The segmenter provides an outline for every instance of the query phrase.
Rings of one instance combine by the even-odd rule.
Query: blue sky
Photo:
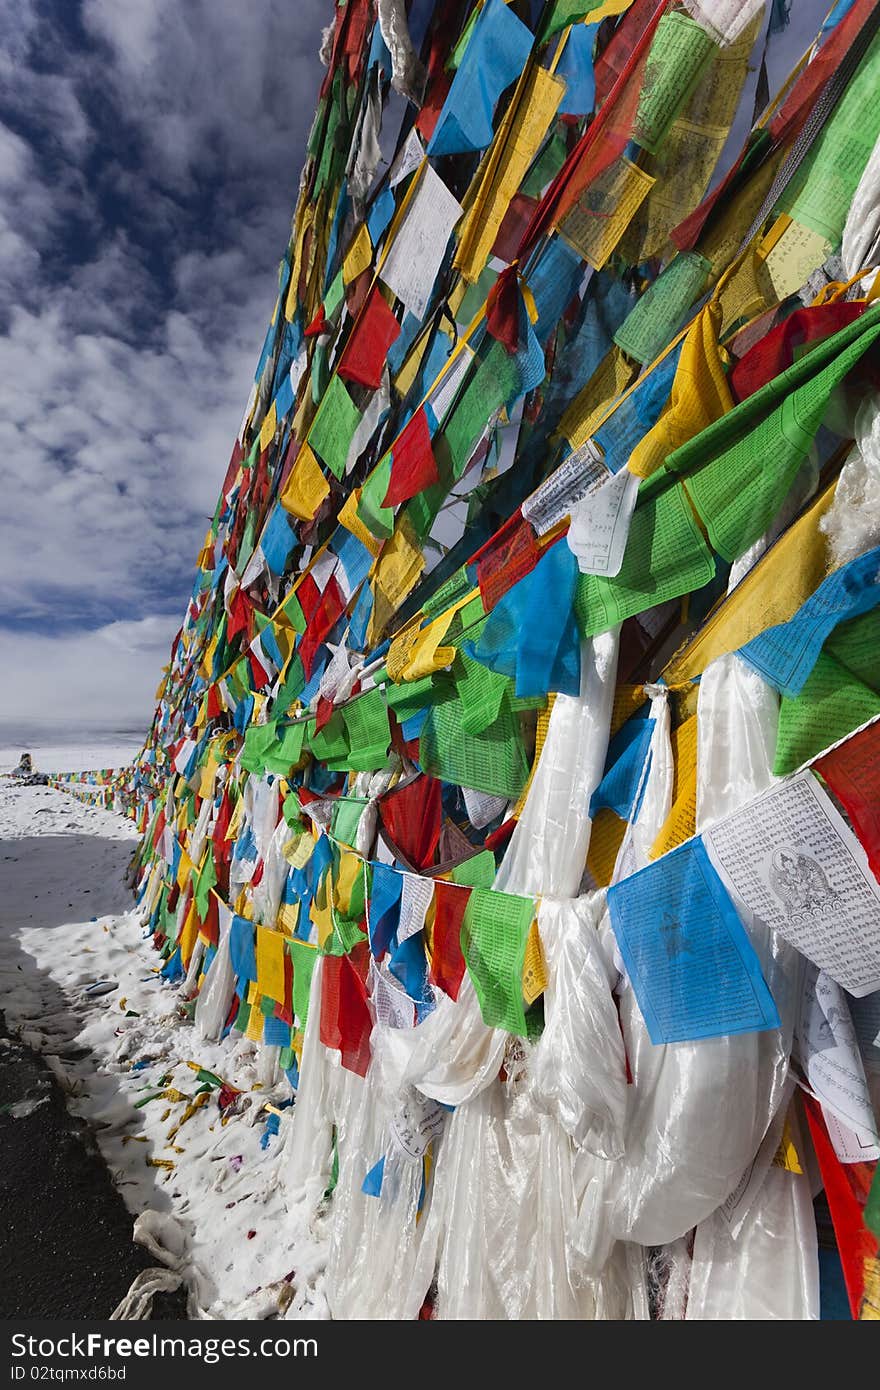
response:
[[[156,685],[191,586],[193,567],[237,431],[274,298],[275,270],[286,245],[304,149],[323,71],[317,58],[322,26],[332,18],[332,0],[0,0],[0,451],[4,504],[0,511],[0,669],[4,670],[2,714],[13,717],[148,718]]]

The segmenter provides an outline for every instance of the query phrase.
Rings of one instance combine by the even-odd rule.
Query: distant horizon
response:
[[[145,717],[144,721],[128,719],[115,723],[106,719],[91,719],[72,716],[63,720],[56,717],[42,717],[38,716],[28,719],[0,717],[0,744],[8,739],[10,732],[15,731],[23,733],[44,733],[50,730],[54,738],[64,733],[66,729],[78,732],[103,733],[108,735],[131,734],[145,737],[152,720],[152,714]]]

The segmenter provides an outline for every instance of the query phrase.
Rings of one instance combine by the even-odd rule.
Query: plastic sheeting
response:
[[[828,540],[830,568],[837,568],[880,543],[880,402],[870,397],[858,409],[855,420],[855,443],[846,460],[839,476],[832,504],[821,520],[820,525]]]
[[[579,890],[590,837],[589,805],[593,793],[601,780],[607,751],[617,664],[619,631],[617,627],[581,645],[581,694],[576,697],[560,695],[555,700],[548,731],[525,806],[493,885],[499,891],[527,895],[545,894],[556,897],[574,897]]]

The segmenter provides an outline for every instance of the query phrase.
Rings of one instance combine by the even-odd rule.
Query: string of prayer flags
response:
[[[310,1258],[332,1318],[412,1316],[427,1299],[437,1317],[819,1317],[809,1183],[819,1151],[858,1317],[877,1305],[877,1248],[868,1224],[878,1126],[870,1111],[880,1025],[880,898],[875,733],[880,717],[877,488],[877,163],[880,6],[861,0],[819,15],[765,0],[328,1],[324,78],[269,325],[161,683],[153,723],[134,766],[50,783],[131,817],[141,837],[134,868],[138,908],[163,983],[246,1044],[273,1095],[294,1092],[292,1201],[305,1213],[317,1186],[331,1258]],[[561,1253],[578,1245],[568,1172],[579,1151],[601,1156],[608,1222],[588,1285],[572,1279]],[[541,1130],[532,1165],[543,1205],[512,1204],[494,1149],[515,1154]],[[808,1127],[780,1081],[792,1067],[816,1097]],[[578,895],[578,933],[564,929],[535,902]],[[841,1057],[861,1108],[846,1110],[828,1079]],[[758,1247],[744,1236],[787,1211],[786,1239]],[[414,1258],[428,1222],[444,1268]],[[320,1150],[335,1155],[332,1178],[299,1170]],[[694,1258],[655,1261],[649,1247],[675,1252],[685,1237]],[[398,1066],[427,1099],[403,1104]],[[492,1210],[492,1239],[461,1211]],[[517,1083],[528,1037],[528,1087]]]

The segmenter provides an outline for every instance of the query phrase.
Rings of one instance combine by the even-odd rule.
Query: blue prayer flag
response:
[[[653,1044],[695,1040],[780,1027],[780,1019],[757,955],[700,838],[684,844],[608,890],[608,902],[614,934]]]
[[[533,43],[533,34],[502,0],[488,0],[476,23],[448,93],[427,149],[428,156],[437,156],[476,151],[486,147],[492,142],[494,109],[501,94],[521,74],[530,55]]]
[[[838,624],[863,615],[880,604],[880,547],[876,547],[831,573],[789,621],[769,628],[740,649],[739,655],[768,682],[788,698],[797,698],[814,667],[824,643]]]

